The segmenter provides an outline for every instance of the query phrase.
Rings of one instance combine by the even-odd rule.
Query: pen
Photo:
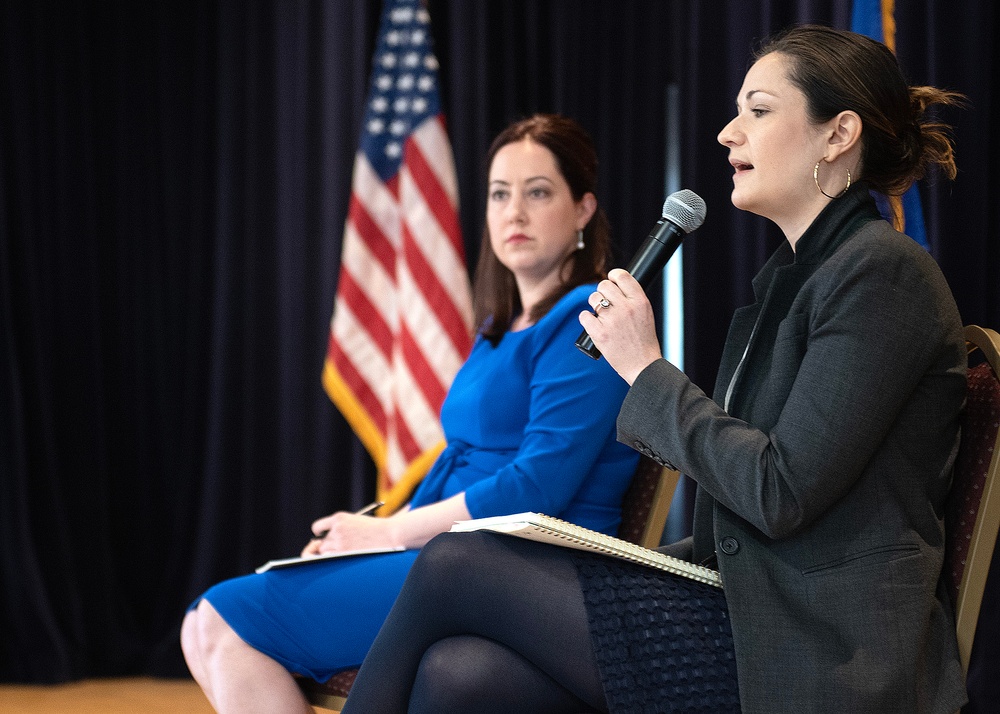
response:
[[[361,509],[355,512],[355,515],[367,515],[371,514],[385,503],[381,501],[374,501]]]
[[[372,514],[385,503],[381,501],[375,501],[357,511],[354,512],[355,515],[368,515]],[[328,534],[329,530],[324,530],[317,534],[311,534],[311,538],[315,540],[323,539]]]

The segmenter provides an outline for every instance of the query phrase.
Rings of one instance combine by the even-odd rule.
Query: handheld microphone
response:
[[[667,197],[662,208],[662,217],[653,227],[642,245],[633,257],[632,261],[627,270],[644,288],[652,281],[680,245],[685,235],[695,230],[703,223],[706,213],[706,206],[704,200],[692,191],[685,189],[674,193]],[[586,331],[584,330],[576,341],[577,348],[595,360],[600,358],[601,354]]]

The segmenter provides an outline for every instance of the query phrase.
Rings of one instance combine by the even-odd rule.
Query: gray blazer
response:
[[[829,205],[792,250],[785,242],[753,281],[756,303],[736,312],[726,342],[713,401],[668,362],[660,360],[643,371],[629,391],[618,419],[618,439],[692,477],[698,483],[694,537],[667,549],[698,563],[715,552],[723,579],[732,625],[743,712],[907,712],[955,712],[965,699],[950,602],[939,582],[944,548],[942,513],[958,442],[958,417],[964,397],[966,361],[960,316],[938,265],[922,248],[881,220],[867,190],[860,186]]]

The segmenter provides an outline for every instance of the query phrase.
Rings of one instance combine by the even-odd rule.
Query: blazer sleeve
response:
[[[883,241],[859,241],[855,249],[831,259],[804,287],[778,331],[768,371],[786,374],[760,393],[759,399],[775,399],[776,420],[763,426],[730,416],[672,365],[660,359],[638,376],[627,396],[618,421],[619,441],[647,448],[692,477],[719,502],[773,539],[789,535],[811,524],[845,494],[878,457],[902,413],[918,403],[933,411],[921,415],[926,434],[933,434],[935,421],[945,436],[956,418],[964,383],[964,371],[955,367],[961,359],[961,324],[950,292],[932,259]],[[912,444],[914,456],[924,447]]]

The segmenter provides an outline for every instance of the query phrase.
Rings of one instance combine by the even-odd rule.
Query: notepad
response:
[[[722,584],[720,572],[698,565],[595,531],[547,515],[531,512],[524,512],[510,515],[458,521],[451,528],[451,532],[466,532],[485,530],[506,534],[565,547],[594,552],[615,557],[721,588]]]
[[[396,547],[385,547],[353,550],[338,552],[326,553],[318,555],[303,556],[269,561],[254,570],[258,574],[270,570],[311,564],[328,560],[353,557],[363,555],[388,553],[405,551],[405,547],[400,546]]]

